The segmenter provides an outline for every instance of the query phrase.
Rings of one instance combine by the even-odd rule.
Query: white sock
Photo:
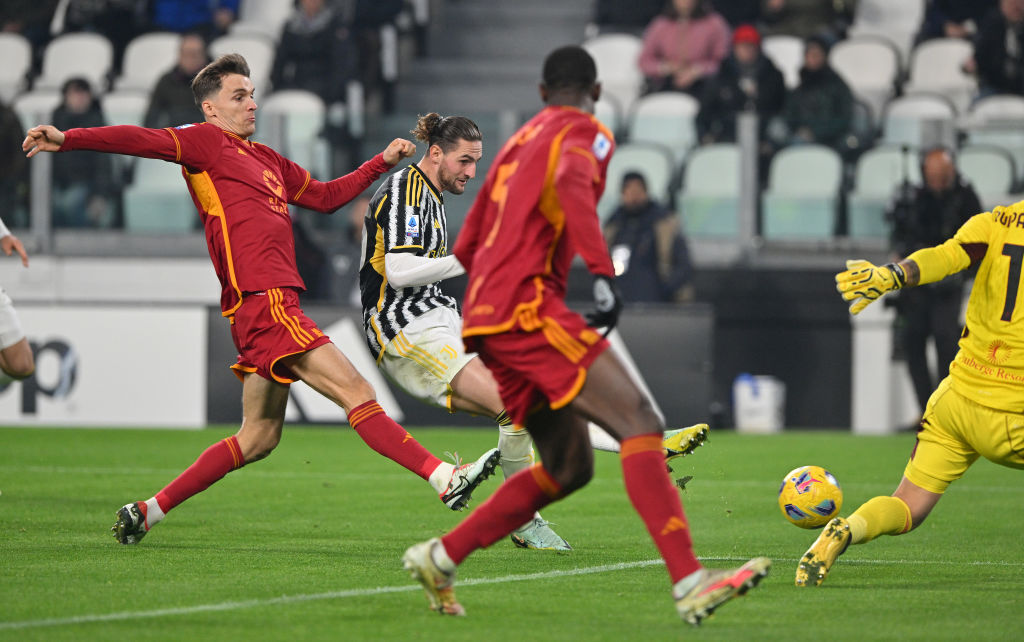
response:
[[[611,452],[620,452],[620,444],[608,433],[594,423],[588,423],[588,430],[592,446],[597,450]]]
[[[450,481],[455,468],[453,464],[442,461],[428,477],[428,482],[439,495],[443,493],[447,487]]]
[[[454,562],[447,553],[446,549],[440,539],[437,539],[434,545],[430,547],[430,554],[433,561],[443,572],[450,574],[456,571],[456,566]]]
[[[147,530],[151,528],[161,521],[165,516],[165,514],[159,505],[155,497],[152,497],[144,502],[147,508],[146,515]]]
[[[532,443],[529,433],[522,429],[517,429],[511,426],[499,426],[498,448],[501,454],[500,462],[505,480],[514,474],[531,466],[534,462]]]

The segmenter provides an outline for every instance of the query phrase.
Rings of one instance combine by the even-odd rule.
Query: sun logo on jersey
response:
[[[996,339],[988,346],[987,355],[989,361],[994,364],[1002,364],[1009,358],[1012,352],[1011,348],[1006,342]]]
[[[276,175],[270,169],[265,169],[262,174],[263,181],[266,185],[279,199],[283,193],[283,185]]]

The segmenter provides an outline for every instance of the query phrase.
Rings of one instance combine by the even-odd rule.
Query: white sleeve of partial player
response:
[[[385,273],[389,284],[393,287],[398,288],[428,285],[442,280],[464,274],[465,270],[454,255],[437,258],[431,258],[404,252],[390,252],[385,255]]]
[[[2,220],[0,218],[0,238],[6,237],[11,234],[9,230]]]

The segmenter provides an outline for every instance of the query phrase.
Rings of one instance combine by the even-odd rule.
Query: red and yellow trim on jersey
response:
[[[183,167],[183,175],[194,193],[202,209],[207,215],[217,217],[220,221],[229,281],[236,295],[236,302],[231,308],[222,312],[222,316],[229,317],[233,315],[241,305],[243,296],[236,277],[232,252],[225,211],[216,188],[210,175],[205,171],[194,174],[188,172]]]
[[[286,328],[294,341],[301,347],[305,347],[314,340],[314,336],[302,327],[297,317],[287,314],[283,304],[283,295],[280,288],[272,288],[267,290],[267,295],[270,313],[275,322],[279,323]]]
[[[171,136],[174,142],[176,150],[175,158],[175,162],[181,162],[181,145],[179,140],[172,127],[164,128]]]
[[[587,369],[580,367],[577,373],[577,377],[569,391],[560,398],[549,403],[550,409],[557,410],[566,406],[570,403],[577,397],[586,381],[587,375]]]
[[[253,374],[257,373],[257,368],[253,366],[244,366],[238,363],[229,366],[232,371],[239,380],[244,383],[246,374]]]
[[[290,384],[295,382],[295,379],[279,376],[275,371],[278,362],[285,358],[295,355],[307,352],[308,351],[305,349],[295,351],[283,354],[278,356],[271,361],[269,368],[269,373],[276,382],[284,384]]]

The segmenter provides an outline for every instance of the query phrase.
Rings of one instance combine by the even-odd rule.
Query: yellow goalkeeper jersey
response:
[[[1012,412],[1024,412],[1024,293],[1022,289],[1022,269],[1024,265],[1024,201],[1005,207],[997,207],[993,211],[975,215],[964,224],[950,240],[939,246],[919,251],[910,256],[921,267],[921,283],[934,281],[977,264],[978,269],[966,312],[966,324],[959,342],[959,352],[950,367],[953,388],[965,396],[985,406]]]

